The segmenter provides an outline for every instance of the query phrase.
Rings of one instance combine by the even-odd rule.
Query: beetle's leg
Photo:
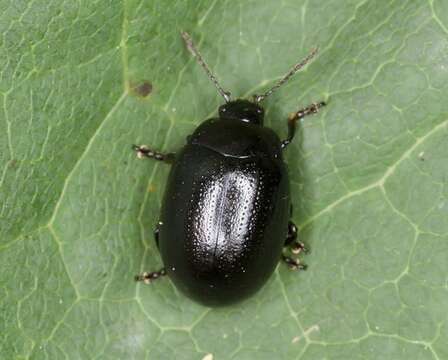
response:
[[[290,246],[297,238],[297,228],[295,224],[291,221],[289,221],[288,226],[288,230],[287,237],[285,241],[284,246]]]
[[[297,125],[297,121],[298,121],[311,114],[314,114],[318,112],[320,108],[327,104],[324,102],[320,102],[318,103],[314,103],[296,112],[291,114],[288,118],[288,135],[286,139],[282,141],[281,145],[283,150],[291,141],[294,137]]]
[[[284,246],[289,248],[292,253],[297,255],[302,252],[306,253],[308,251],[303,243],[297,241],[297,228],[295,224],[291,221],[289,221],[288,226],[288,232],[287,237],[285,241]],[[282,260],[293,270],[306,270],[306,265],[301,264],[299,259],[294,259],[286,255],[282,254]]]
[[[292,253],[294,254],[298,254],[302,252],[304,253],[308,253],[309,251],[302,242],[298,241],[297,238],[297,226],[291,221],[289,221],[288,226],[288,232],[287,237],[285,241],[285,246],[291,247],[290,248]]]
[[[159,222],[158,222],[154,230],[154,237],[156,244],[156,245],[159,250],[159,239],[160,227],[161,223]]]
[[[134,276],[136,281],[141,281],[147,284],[151,283],[152,281],[156,280],[161,277],[166,275],[166,271],[163,267],[161,270],[154,272],[143,272],[142,274]],[[156,244],[157,248],[159,248],[159,238],[160,228],[161,222],[158,222],[154,230],[154,237]]]
[[[145,158],[150,158],[168,163],[172,163],[175,157],[175,153],[163,153],[155,151],[151,149],[144,145],[134,145],[132,146],[134,150],[135,152],[136,150],[137,157],[141,159],[142,158],[147,157]]]
[[[162,268],[161,270],[153,272],[143,272],[142,274],[138,275],[135,276],[135,281],[141,281],[145,283],[146,284],[148,284],[160,278],[161,277],[166,275],[166,271],[165,268]]]

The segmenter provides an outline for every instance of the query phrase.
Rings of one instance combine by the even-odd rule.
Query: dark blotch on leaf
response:
[[[18,160],[14,159],[13,159],[9,162],[8,166],[11,170],[15,170],[17,168],[18,164]]]
[[[141,97],[145,98],[146,97],[152,92],[153,88],[152,84],[148,81],[143,81],[143,82],[136,84],[130,84],[130,88],[132,92],[133,93],[138,96]]]

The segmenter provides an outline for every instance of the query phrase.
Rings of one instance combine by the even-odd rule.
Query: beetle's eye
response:
[[[261,109],[257,109],[257,113],[260,114],[262,113],[262,110]]]

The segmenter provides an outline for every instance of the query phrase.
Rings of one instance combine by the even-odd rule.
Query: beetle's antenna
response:
[[[217,88],[220,95],[224,98],[226,102],[229,102],[231,98],[231,93],[223,89],[220,85],[217,79],[211,71],[207,64],[195,46],[191,37],[187,32],[182,31],[181,34],[185,42],[187,47],[190,52],[196,59],[199,64],[200,64],[207,74],[207,75]]]
[[[288,71],[283,78],[278,81],[275,85],[263,94],[261,95],[254,95],[254,101],[258,103],[259,102],[263,101],[265,98],[269,96],[280,87],[285,83],[297,72],[301,69],[314,58],[318,51],[318,48],[314,48],[309,54],[307,57],[306,57],[301,61],[297,63]]]

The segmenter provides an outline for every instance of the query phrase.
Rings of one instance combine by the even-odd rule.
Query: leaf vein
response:
[[[301,224],[299,226],[300,230],[304,228],[321,216],[325,214],[341,203],[355,196],[363,193],[374,188],[384,186],[384,184],[389,177],[392,176],[399,164],[403,161],[421,144],[428,138],[443,128],[448,124],[448,119],[433,127],[434,128],[421,137],[417,138],[413,145],[409,147],[395,163],[388,167],[383,176],[378,180],[368,185],[356,190],[347,193],[331,203],[321,210],[314,215],[310,217]]]

